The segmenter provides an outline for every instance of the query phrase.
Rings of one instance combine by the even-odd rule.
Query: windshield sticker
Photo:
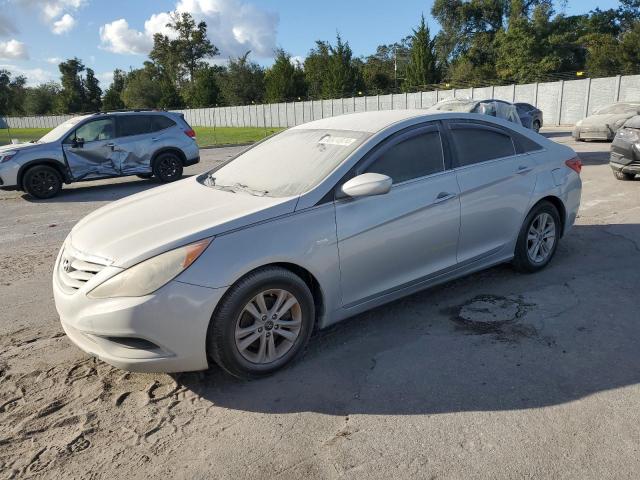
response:
[[[324,135],[318,142],[318,144],[330,145],[349,146],[357,140],[355,138],[341,137],[334,137],[330,135]]]

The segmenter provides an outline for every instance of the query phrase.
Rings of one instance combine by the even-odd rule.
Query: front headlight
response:
[[[629,142],[630,143],[634,143],[640,141],[640,135],[638,134],[638,130],[634,129],[626,128],[622,128],[618,130],[618,131],[616,136]]]
[[[18,154],[18,151],[6,151],[8,152],[4,152],[0,153],[0,164],[6,162],[10,160]]]
[[[159,289],[189,267],[204,251],[213,239],[209,238],[164,253],[151,258],[129,268],[109,279],[89,292],[88,296],[92,298],[137,297],[147,295]]]

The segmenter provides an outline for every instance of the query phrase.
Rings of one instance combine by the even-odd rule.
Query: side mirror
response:
[[[84,144],[84,139],[82,138],[75,138],[72,142],[72,147],[75,148],[82,148]]]
[[[355,177],[343,184],[341,188],[341,193],[346,196],[353,197],[362,197],[386,194],[390,191],[392,183],[392,179],[386,175],[375,173],[365,173]]]

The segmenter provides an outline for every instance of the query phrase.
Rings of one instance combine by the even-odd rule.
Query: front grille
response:
[[[61,258],[58,269],[58,276],[61,286],[68,292],[76,291],[82,287],[98,273],[108,265],[102,264],[80,258],[65,250]]]

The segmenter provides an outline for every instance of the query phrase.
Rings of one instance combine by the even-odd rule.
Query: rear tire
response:
[[[62,188],[63,179],[59,172],[53,167],[46,165],[38,165],[28,169],[24,175],[23,180],[23,190],[36,199],[48,199],[53,197],[59,193]]]
[[[560,216],[555,206],[549,202],[543,200],[531,210],[524,221],[517,241],[513,263],[516,270],[526,273],[531,273],[539,271],[549,263],[555,254],[561,231],[561,221]]]
[[[229,289],[214,312],[207,336],[207,352],[219,366],[232,375],[246,379],[262,377],[273,373],[291,362],[301,354],[309,340],[315,323],[315,310],[313,297],[306,283],[299,277],[290,271],[279,267],[265,267],[249,274],[241,279]]]
[[[613,173],[614,177],[619,180],[624,181],[630,181],[635,179],[635,174],[627,173],[620,171],[618,171],[614,170]]]
[[[533,123],[533,130],[538,134],[541,127],[540,122],[537,120],[536,119]]]
[[[181,178],[183,173],[183,167],[181,159],[173,153],[168,152],[166,153],[161,153],[155,160],[153,166],[153,175],[161,182],[166,183],[175,181]]]

